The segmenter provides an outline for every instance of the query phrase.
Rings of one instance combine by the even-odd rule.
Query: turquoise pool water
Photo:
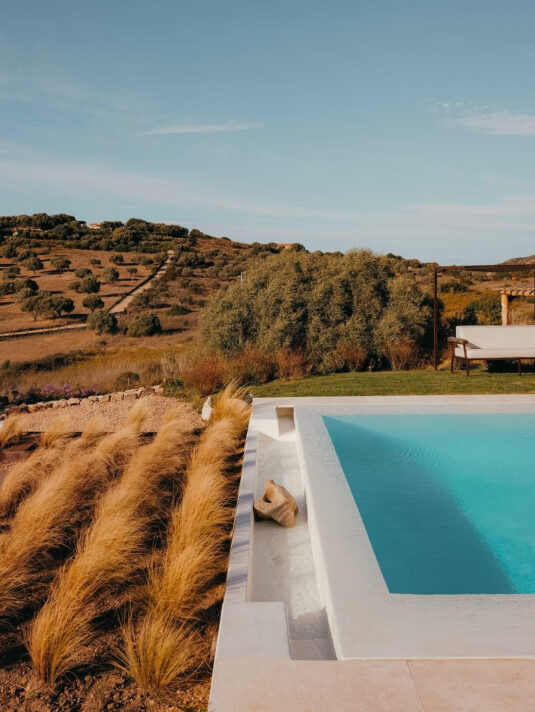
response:
[[[408,594],[476,594],[535,593],[535,414],[456,414],[452,415],[370,415],[324,416],[324,421],[364,523],[383,576],[390,592]]]

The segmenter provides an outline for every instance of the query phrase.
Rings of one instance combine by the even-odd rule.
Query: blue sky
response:
[[[19,0],[3,4],[0,26],[0,213],[67,212],[89,221],[135,217],[182,224],[245,241],[300,241],[310,249],[330,250],[363,247],[448,263],[490,262],[535,253],[535,3],[476,0],[469,2],[319,0],[153,0],[91,0]]]

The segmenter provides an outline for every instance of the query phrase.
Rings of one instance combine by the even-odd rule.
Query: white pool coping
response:
[[[395,413],[535,413],[535,394],[489,396],[411,396],[254,399],[250,431],[247,438],[244,469],[241,483],[218,652],[231,651],[238,655],[240,635],[232,640],[225,634],[226,621],[233,629],[235,621],[256,616],[257,631],[270,629],[270,634],[247,642],[248,655],[256,647],[259,654],[289,656],[287,640],[281,627],[285,625],[284,602],[256,603],[250,599],[250,556],[252,548],[252,510],[258,438],[258,432],[275,434],[277,424],[274,414],[277,407],[293,407],[299,454],[306,495],[309,527],[320,597],[326,608],[337,659],[478,658],[502,658],[535,657],[535,595],[421,595],[393,594],[388,591],[361,518],[323,420],[323,415]],[[248,626],[243,626],[242,640],[248,638]]]
[[[535,394],[521,395],[415,396],[301,398],[255,398],[247,440],[227,582],[214,666],[210,709],[225,712],[237,709],[255,709],[265,695],[266,710],[279,710],[284,696],[295,695],[292,710],[324,710],[315,682],[323,680],[324,692],[334,701],[344,692],[349,699],[338,707],[341,712],[355,709],[353,701],[370,694],[375,668],[366,667],[365,677],[358,682],[356,665],[401,665],[434,664],[432,670],[441,671],[456,662],[475,666],[474,688],[485,701],[486,709],[495,696],[477,681],[482,664],[499,664],[496,680],[514,696],[521,677],[530,701],[535,691],[530,673],[516,668],[512,678],[505,668],[507,658],[515,665],[535,664],[535,595],[415,595],[389,594],[360,515],[321,416],[328,415],[390,413],[535,413]],[[305,490],[309,532],[321,604],[325,607],[337,660],[306,660],[293,657],[285,601],[255,601],[253,580],[254,530],[252,506],[258,482],[265,474],[259,466],[258,450],[263,438],[280,438],[277,411],[293,410],[301,478]],[[374,694],[380,699],[382,689],[394,695],[392,707],[379,705],[368,709],[398,710],[395,700],[401,695],[387,673]],[[442,677],[432,690],[452,689],[453,681]],[[420,686],[414,700],[414,710],[434,709],[419,703]],[[268,685],[258,699],[257,684]],[[246,668],[249,684],[240,678]],[[517,707],[524,712],[524,702]]]

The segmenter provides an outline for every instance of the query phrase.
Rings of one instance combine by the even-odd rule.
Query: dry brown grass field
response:
[[[17,279],[29,277],[38,283],[40,289],[62,294],[72,299],[76,305],[73,313],[54,322],[50,319],[40,318],[35,322],[32,315],[21,311],[20,306],[11,295],[0,298],[0,333],[26,329],[41,328],[56,326],[61,323],[71,323],[85,318],[90,311],[81,304],[87,294],[79,294],[68,287],[69,283],[76,279],[75,271],[80,268],[89,268],[97,279],[102,269],[109,266],[115,267],[119,273],[119,278],[116,282],[109,284],[102,282],[99,294],[107,309],[123,295],[134,287],[151,273],[151,266],[145,266],[132,261],[133,256],[126,253],[124,264],[116,265],[109,261],[114,252],[69,249],[54,245],[48,254],[38,255],[44,264],[43,269],[34,273],[10,259],[0,256],[0,277],[11,266],[15,264],[20,267],[21,272]],[[69,269],[60,275],[50,262],[57,257],[64,257],[71,261]],[[100,259],[101,265],[94,266],[89,263],[92,258]],[[131,275],[127,271],[130,266],[138,269],[137,274]]]
[[[82,441],[64,440],[64,425],[48,430],[40,448],[8,475],[0,553],[4,573],[0,587],[0,709],[34,712],[96,712],[102,710],[137,712],[206,712],[209,689],[210,670],[223,593],[229,541],[249,408],[240,391],[230,386],[218,400],[211,421],[204,429],[198,416],[187,403],[176,402],[151,443],[137,438],[151,399],[139,401],[126,424],[110,435],[103,435],[97,423],[87,426]],[[30,529],[25,524],[31,514],[38,525]],[[18,430],[15,424],[10,431],[16,439]]]

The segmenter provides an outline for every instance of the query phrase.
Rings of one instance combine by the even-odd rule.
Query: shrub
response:
[[[287,349],[281,349],[276,356],[277,369],[279,378],[284,379],[294,379],[303,377],[310,369],[302,350],[298,349],[294,351]]]
[[[161,332],[161,326],[160,321],[157,315],[148,313],[144,313],[140,314],[136,314],[128,323],[127,332],[128,336],[135,337],[151,336]]]
[[[71,262],[68,258],[58,257],[51,259],[51,264],[61,275],[65,271],[69,269]]]
[[[329,372],[352,371],[362,371],[367,361],[367,353],[363,348],[357,345],[351,345],[340,341],[335,348],[328,352],[324,359],[325,369]]]
[[[468,286],[464,283],[459,280],[453,279],[442,283],[439,288],[440,293],[463,293],[468,291]]]
[[[99,280],[91,276],[88,276],[82,280],[80,287],[80,292],[85,293],[91,294],[95,294],[99,292],[101,284]]]
[[[407,370],[418,365],[420,354],[420,350],[418,346],[414,341],[406,340],[395,342],[386,342],[383,346],[383,352],[389,361],[393,370]]]
[[[160,364],[163,380],[169,384],[179,384],[181,381],[180,361],[176,352],[168,349],[162,356]]]
[[[230,360],[228,366],[228,374],[230,378],[241,384],[253,385],[265,383],[273,378],[277,369],[277,365],[274,359],[258,349],[254,347],[248,347],[238,356]]]
[[[470,302],[466,307],[463,316],[463,321],[467,323],[480,324],[501,324],[501,310],[500,299],[498,295],[486,295]]]
[[[140,382],[140,377],[138,373],[130,371],[125,371],[118,376],[114,384],[114,389],[120,391],[126,390],[136,387]]]
[[[376,338],[383,354],[395,354],[395,349],[401,349],[409,353],[421,341],[425,334],[431,319],[431,311],[411,274],[403,274],[389,281],[389,301],[377,328]],[[392,367],[396,367],[395,362],[391,361]]]
[[[52,296],[45,297],[43,301],[43,313],[52,317],[55,322],[56,318],[60,317],[62,313],[71,313],[74,309],[74,303],[72,299],[59,295],[50,295]]]
[[[169,316],[179,316],[186,315],[192,313],[192,310],[184,306],[178,304],[170,307],[167,312]]]
[[[119,278],[119,274],[118,270],[112,267],[108,267],[103,270],[101,274],[101,278],[104,282],[111,283],[116,282]]]
[[[14,283],[10,281],[3,281],[1,282],[0,283],[0,297],[3,297],[14,293],[15,291],[14,287]]]
[[[101,264],[101,260],[98,258],[91,258],[89,261],[91,265],[96,266],[102,265]]]
[[[88,316],[87,323],[88,328],[97,332],[97,334],[112,333],[116,331],[117,327],[117,320],[115,316],[106,310],[99,309]]]
[[[31,386],[28,390],[20,392],[14,390],[11,395],[10,402],[14,404],[20,404],[24,403],[28,404],[54,400],[74,398],[84,398],[95,393],[95,389],[91,387],[77,388],[67,384],[61,387],[57,387],[51,384],[47,384],[43,386]]]
[[[42,270],[44,266],[42,261],[36,256],[32,256],[22,262],[23,266],[28,270],[35,274],[36,271]]]
[[[225,383],[227,370],[227,364],[224,358],[216,354],[192,354],[187,357],[183,357],[180,361],[180,379],[184,386],[194,388],[203,397],[214,393],[220,389]]]
[[[145,308],[151,305],[151,295],[149,290],[144,290],[146,291],[141,292],[134,296],[131,302],[131,306],[135,308]]]
[[[122,254],[114,254],[110,256],[110,261],[111,263],[119,265],[124,263],[124,258]]]
[[[29,278],[25,278],[14,281],[14,292],[18,292],[23,289],[28,289],[34,292],[38,291],[39,287],[37,283],[33,280]]]
[[[98,309],[103,309],[104,305],[104,301],[100,297],[95,294],[91,294],[84,298],[82,303],[85,308],[89,309],[92,313]]]
[[[11,265],[6,271],[3,275],[4,279],[16,279],[20,274],[20,269],[21,268],[16,265]]]
[[[80,279],[84,279],[84,278],[89,276],[92,275],[92,271],[88,268],[84,267],[80,268],[78,268],[75,272],[76,277]]]

